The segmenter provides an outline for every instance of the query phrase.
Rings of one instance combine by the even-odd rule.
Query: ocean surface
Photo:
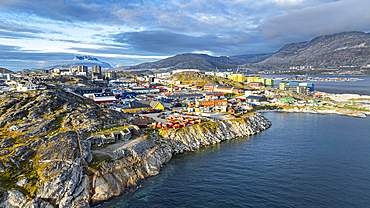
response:
[[[319,81],[315,81],[309,82],[314,84],[314,87],[315,91],[316,91],[339,94],[351,94],[370,95],[370,76],[340,76],[332,75],[328,76],[324,75],[305,75],[301,76],[297,76],[301,78],[308,77],[331,78],[354,78],[363,79],[359,81],[343,82],[345,81],[327,82]],[[287,78],[296,77],[296,76],[286,75],[262,75],[262,77],[271,78],[275,77],[276,78]],[[273,84],[277,85],[281,82],[279,80],[275,80]],[[308,82],[306,81],[301,81],[304,82]]]
[[[327,115],[288,113],[265,113],[264,115],[272,122],[272,126],[262,133],[249,137],[236,139],[176,156],[162,168],[160,174],[143,181],[138,189],[134,189],[125,195],[98,206],[106,207],[241,207],[370,207],[370,119],[358,118],[336,115]]]

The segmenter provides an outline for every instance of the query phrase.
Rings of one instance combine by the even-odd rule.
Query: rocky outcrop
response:
[[[212,121],[197,125],[190,126],[179,130],[169,130],[160,137],[142,137],[131,142],[114,151],[115,157],[115,161],[104,165],[100,173],[93,176],[92,181],[92,192],[94,193],[91,199],[93,203],[99,202],[124,193],[130,187],[136,187],[137,183],[141,180],[159,173],[160,167],[171,159],[172,155],[194,150],[202,147],[238,137],[253,135],[270,127],[271,123],[259,113],[246,119],[242,119],[223,121]]]
[[[272,124],[260,114],[256,113],[248,118],[223,121],[209,121],[201,124],[189,126],[180,130],[168,130],[160,136],[144,136],[122,143],[123,145],[113,151],[112,160],[103,164],[98,170],[93,170],[85,165],[92,160],[91,149],[91,139],[78,141],[77,131],[69,131],[61,133],[29,143],[27,148],[19,147],[15,150],[21,152],[27,149],[34,149],[33,157],[37,165],[36,172],[40,179],[34,186],[38,186],[36,195],[32,200],[28,199],[20,192],[15,190],[0,193],[0,207],[46,207],[50,208],[55,207],[88,207],[92,204],[101,202],[125,193],[131,188],[136,188],[138,183],[142,180],[158,174],[161,167],[171,159],[173,155],[221,142],[221,141],[255,134],[268,128]],[[21,176],[18,180],[20,185],[27,183]],[[91,173],[85,172],[90,169]]]
[[[175,153],[181,153],[184,151],[190,151],[205,146],[211,145],[226,140],[232,139],[238,137],[249,136],[260,132],[270,127],[271,123],[265,118],[260,114],[256,113],[258,114],[250,116],[246,119],[228,120],[207,122],[199,125],[195,125],[184,128],[177,131],[167,131],[163,136],[163,141],[172,147]]]

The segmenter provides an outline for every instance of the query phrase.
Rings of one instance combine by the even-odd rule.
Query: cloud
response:
[[[40,33],[43,32],[39,29],[31,28],[27,26],[16,24],[11,24],[3,22],[0,22],[0,29],[3,30],[14,32],[19,32],[36,33]]]
[[[16,32],[2,31],[0,29],[0,37],[5,38],[3,37],[12,39],[27,38],[38,38],[37,36],[30,34],[20,33]]]
[[[164,54],[173,54],[200,51],[208,51],[220,54],[225,54],[233,51],[234,55],[236,51],[240,53],[246,49],[241,46],[247,47],[248,44],[253,45],[253,37],[243,32],[237,32],[227,37],[219,37],[215,35],[207,35],[195,36],[176,33],[168,31],[145,31],[141,32],[120,33],[112,36],[116,42],[125,43],[131,46],[136,51],[141,51]]]
[[[12,60],[18,60],[22,63],[22,58],[31,63],[41,64],[40,60],[49,61],[73,58],[76,53],[87,54],[108,59],[114,65],[122,65],[157,59],[161,57],[185,53],[203,51],[217,56],[222,55],[236,55],[256,53],[274,52],[286,44],[294,42],[306,41],[316,36],[348,31],[369,31],[370,25],[369,0],[363,0],[234,0],[130,0],[125,1],[119,0],[39,0],[35,1],[23,0],[1,1],[0,8],[0,37],[3,43],[11,44],[20,48],[8,48],[9,54],[1,50],[4,45],[0,47],[3,63]]]
[[[74,58],[74,54],[66,53],[56,53],[58,52],[44,53],[40,52],[31,50],[22,50],[22,48],[17,46],[6,45],[0,44],[0,63],[2,64],[0,67],[4,67],[14,71],[18,71],[24,68],[29,68],[46,67],[56,63],[60,64],[61,60],[70,60]]]
[[[298,10],[294,10],[272,17],[266,19],[258,28],[266,38],[284,39],[285,42],[301,40],[322,35],[327,35],[347,31],[367,31],[370,27],[370,14],[367,9],[370,8],[370,2],[366,0],[359,0],[355,3],[350,0],[342,0],[344,1],[332,2],[323,4]]]
[[[303,3],[306,0],[276,0],[276,4],[279,6],[283,7],[290,6],[295,6]]]

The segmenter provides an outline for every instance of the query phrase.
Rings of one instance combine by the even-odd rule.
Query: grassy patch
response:
[[[39,182],[40,177],[38,173],[39,166],[32,162],[28,162],[32,159],[33,161],[35,158],[35,154],[32,154],[27,160],[19,162],[19,170],[14,164],[9,170],[5,172],[0,174],[0,190],[17,190],[24,194],[25,198],[29,200],[33,199],[36,195],[38,189],[40,185]],[[16,183],[23,177],[27,178],[28,182],[22,187],[20,187],[16,186]]]
[[[108,163],[113,161],[113,158],[112,160],[111,156],[103,154],[93,154],[93,158],[91,162],[88,165],[89,167],[97,170],[98,169],[103,166],[107,161]]]

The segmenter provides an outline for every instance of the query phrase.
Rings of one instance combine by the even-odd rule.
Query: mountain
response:
[[[240,63],[246,64],[250,63],[254,63],[262,61],[268,58],[274,54],[272,53],[263,53],[261,54],[249,54],[233,56],[229,56],[229,58]]]
[[[98,59],[87,55],[85,56],[77,56],[73,59],[76,60],[86,60],[99,61]]]
[[[188,53],[184,54],[181,54],[161,60],[154,62],[149,63],[145,63],[130,67],[130,69],[161,69],[165,70],[182,69],[198,69],[202,71],[212,71],[216,69],[216,68],[221,69],[237,68],[240,63],[225,56],[217,57],[210,56],[205,54],[199,54]]]
[[[99,61],[98,59],[87,55],[88,56],[77,56],[72,60],[64,60],[62,64],[49,67],[45,67],[48,68],[62,68],[60,67],[66,68],[75,67],[79,65],[83,65],[88,67],[91,68],[91,66],[95,65],[99,65],[103,68],[107,68],[111,69],[113,67],[108,63]]]
[[[279,51],[268,58],[258,63],[257,65],[262,68],[275,68],[279,67],[283,68],[291,66],[311,66],[316,68],[346,65],[362,65],[370,62],[370,34],[362,32],[345,32],[342,33],[317,37],[310,41],[298,43],[294,43],[283,46]]]
[[[0,73],[5,74],[14,74],[14,72],[5,68],[0,67]]]

